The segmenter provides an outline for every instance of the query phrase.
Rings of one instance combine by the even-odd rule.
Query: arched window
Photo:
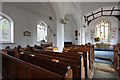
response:
[[[47,38],[47,28],[46,24],[42,21],[40,21],[39,23],[38,21],[37,28],[37,42],[46,42],[47,41],[46,36]]]
[[[13,43],[14,42],[13,39],[13,32],[14,34],[13,30],[14,32],[13,27],[13,20],[8,16],[6,14],[0,13],[0,25],[1,27],[0,28],[2,36],[1,34],[0,38],[0,42],[3,43]]]
[[[105,41],[106,42],[110,41],[110,23],[106,20],[102,20],[98,21],[95,25],[95,34],[96,32],[95,37],[99,37],[100,39],[100,41]]]

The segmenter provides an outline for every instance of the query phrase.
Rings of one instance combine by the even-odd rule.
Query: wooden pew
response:
[[[65,53],[57,52],[45,51],[38,50],[34,50],[35,53],[47,55],[54,56],[56,56],[69,59],[74,60],[80,60],[80,56],[76,55],[75,56],[77,57],[73,57],[73,55],[70,55]],[[81,54],[80,53],[80,55],[81,55]]]
[[[81,52],[85,52],[83,54],[84,65],[85,69],[85,76],[86,78],[90,78],[90,68],[89,65],[90,65],[89,61],[90,63],[89,59],[89,55],[88,51],[84,51],[83,49],[81,50],[77,50],[73,51],[75,50],[67,52],[70,56],[71,53],[72,55],[75,54],[78,56],[80,55],[77,53]]]
[[[118,48],[120,48],[120,45],[114,45],[114,61],[113,61],[116,66],[117,60],[117,58]]]
[[[18,80],[24,80],[22,79],[29,80],[37,80],[35,79],[40,80],[63,80],[65,78],[72,78],[70,72],[71,72],[73,71],[69,68],[67,71],[67,75],[65,74],[66,76],[63,75],[63,76],[50,71],[34,65],[23,61],[16,58],[8,55],[2,54],[2,60],[3,66],[2,64],[3,68],[3,75],[5,79],[6,77],[6,80],[11,80],[9,79]]]
[[[81,60],[80,60],[80,55],[74,58],[73,56],[68,56],[68,55],[64,54],[64,56],[57,56],[57,57],[67,58],[68,59],[76,60],[79,61],[78,64],[79,65],[80,69],[79,69],[77,74],[75,74],[75,78],[80,78],[81,77],[81,72],[79,71],[80,69],[82,70],[83,69],[84,70],[84,68],[80,66],[80,65],[82,65],[82,64],[80,64],[80,62]],[[38,62],[40,59],[38,59],[38,61],[36,60],[36,58],[34,58],[35,60],[33,60],[33,57],[31,58],[31,56],[29,58],[28,55],[24,55],[24,56],[21,55],[23,60],[27,61],[28,62],[32,63],[32,64],[35,64],[40,66],[42,66],[38,64]],[[71,63],[71,65],[75,62]],[[52,67],[48,69],[52,69]],[[47,63],[49,63],[48,61]],[[68,62],[66,62],[68,64]],[[54,58],[56,55],[53,58]],[[20,59],[21,59],[21,56]],[[44,62],[43,63],[44,64]],[[76,71],[76,70],[74,72]],[[53,56],[53,55],[52,55]],[[44,67],[44,66],[43,66]],[[77,66],[78,67],[78,66]],[[48,68],[48,67],[47,67]],[[81,68],[82,68],[82,69]],[[54,69],[53,69],[54,70]],[[56,70],[57,71],[57,70]],[[64,71],[64,70],[63,71]],[[59,72],[59,71],[58,71]],[[62,74],[63,74],[63,73]],[[84,73],[83,73],[84,74]],[[77,75],[77,76],[76,76]],[[82,77],[83,77],[83,76]]]
[[[14,52],[12,51],[14,50],[9,47],[11,46],[6,46],[4,50],[3,48],[2,51],[3,51],[7,54],[13,56],[15,56]]]
[[[49,51],[51,52],[47,51],[42,51],[38,49],[36,49],[33,51],[39,54],[42,54],[51,56],[58,57],[67,58],[67,59],[79,61],[81,64],[82,66],[83,64],[84,63],[82,63],[84,59],[81,61],[81,57],[79,56],[81,56],[81,52],[78,52],[78,54],[70,54],[72,55],[65,53],[55,52],[53,52]],[[83,74],[84,75],[84,77],[85,79],[85,75],[84,74],[85,74],[84,69],[85,71],[84,67],[85,65],[81,67],[81,70],[84,70],[80,72],[84,72],[80,74]],[[85,51],[84,53],[86,53]],[[84,57],[86,57],[85,55]],[[85,60],[84,64],[85,62],[86,62]],[[81,76],[83,77],[82,75]]]
[[[65,68],[67,66],[71,66],[71,67],[73,71],[73,78],[76,79],[81,79],[81,68],[84,68],[80,66],[81,64],[82,63],[78,60],[79,61],[74,60],[66,59],[68,58],[63,58],[56,56],[52,56],[43,54],[35,53],[24,52],[24,54],[21,54],[21,55],[20,59],[24,60],[33,64],[37,65],[38,66],[42,66],[44,68],[59,74],[61,75],[64,74]],[[55,59],[57,62],[54,62]],[[47,67],[46,65],[47,63]]]
[[[14,49],[8,49],[10,50],[6,50],[8,55],[14,56],[15,58],[15,54],[13,50]]]
[[[86,74],[85,75],[88,79],[90,77],[89,72],[90,74],[90,68],[92,70],[93,69],[94,55],[94,46],[88,45],[73,45],[73,46],[69,48],[65,48],[63,52],[65,52],[70,55],[74,55],[74,57],[76,53],[77,54],[80,52],[88,52],[88,57],[85,56],[87,55],[83,55],[86,57],[84,57],[85,65],[84,63],[85,69]],[[87,59],[88,59],[88,60],[87,61]],[[88,63],[88,61],[89,61],[89,62]]]
[[[114,45],[114,64],[119,74],[120,74],[120,45]]]
[[[85,77],[88,78],[89,78],[89,73],[90,75],[89,68],[89,60],[88,59],[90,58],[87,58],[87,52],[85,51],[83,52],[83,50],[80,51],[80,49],[78,53],[78,49],[76,52],[76,50],[72,52],[63,53],[53,52],[43,51],[39,50],[35,50],[33,51],[39,53],[37,54],[42,54],[51,56],[58,57],[66,58],[71,60],[75,60],[81,62],[81,56],[80,58],[82,51],[83,53],[85,54],[82,54],[84,57],[83,56],[84,60],[83,58],[84,62],[85,72]],[[74,54],[74,52],[75,52],[75,53]],[[82,69],[83,69],[83,68],[82,67]]]
[[[19,58],[18,48],[16,47],[13,49],[3,49],[2,52],[4,52],[6,54],[14,57]]]
[[[119,49],[117,56],[117,68],[119,75],[120,73],[120,51]]]
[[[80,52],[84,52],[88,51],[89,55],[89,61],[90,65],[89,68],[92,69],[93,65],[92,67],[94,60],[94,46],[90,45],[72,45],[72,47],[64,49],[63,52],[67,53],[70,52],[75,53],[73,54]]]

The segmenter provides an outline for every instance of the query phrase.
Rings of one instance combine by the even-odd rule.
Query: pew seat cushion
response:
[[[58,51],[58,48],[56,47],[46,47],[45,46],[44,51],[52,51],[53,52]]]
[[[52,47],[45,47],[44,50],[47,51],[53,51],[54,48]]]

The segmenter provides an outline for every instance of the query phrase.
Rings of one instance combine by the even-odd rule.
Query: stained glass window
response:
[[[110,37],[110,23],[106,20],[100,20],[102,21],[98,21],[95,26],[95,31],[96,33],[95,37],[99,37],[100,39],[100,41],[109,41],[110,39],[109,35]]]
[[[0,26],[2,27],[0,29],[1,29],[1,33],[2,35],[0,36],[0,41],[1,43],[13,43],[13,23],[12,20],[10,18],[8,18],[8,16],[7,16],[5,14],[0,16]],[[4,15],[5,15],[5,16]]]
[[[47,41],[46,36],[47,38],[47,27],[45,23],[43,22],[38,22],[37,27],[37,42],[45,41],[46,42]]]

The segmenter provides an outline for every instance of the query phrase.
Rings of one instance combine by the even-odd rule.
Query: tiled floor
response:
[[[99,70],[96,70],[94,76],[94,78],[112,78],[117,79],[116,76],[112,73]]]
[[[103,63],[108,64],[114,64],[110,61],[104,60],[95,58],[95,62]]]
[[[94,65],[95,71],[94,69],[94,74],[93,79],[99,78],[100,79],[107,79],[118,80],[118,74],[116,70],[115,70],[113,65],[109,64],[101,63],[96,63],[95,61]]]
[[[94,69],[94,73],[93,80],[96,79],[94,80],[98,79],[107,80],[105,79],[110,80],[118,80],[119,75],[118,74],[114,67],[113,63],[109,60],[102,59],[96,58],[95,59],[94,66],[93,64],[95,71]],[[95,57],[109,58],[113,60],[113,51],[95,51]]]

